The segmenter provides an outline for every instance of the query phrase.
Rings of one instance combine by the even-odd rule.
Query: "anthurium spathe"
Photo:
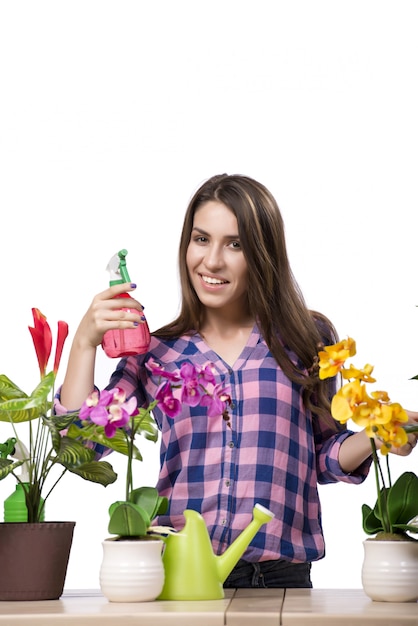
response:
[[[389,466],[388,452],[403,445],[408,441],[407,429],[411,432],[418,427],[408,425],[408,415],[399,403],[392,403],[386,391],[372,391],[369,395],[366,390],[366,384],[375,383],[376,379],[372,377],[373,367],[369,364],[360,370],[352,365],[345,366],[346,360],[356,353],[355,341],[350,338],[331,346],[325,346],[319,353],[319,378],[324,379],[332,377],[339,373],[345,382],[332,398],[331,411],[332,417],[341,423],[345,423],[350,419],[365,430],[370,440],[374,467],[377,492],[376,505],[372,508],[365,503],[362,508],[363,528],[366,533],[381,538],[402,538],[412,539],[407,533],[418,533],[418,525],[412,521],[418,514],[418,478],[413,472],[405,472],[392,484]],[[382,470],[379,453],[386,457],[386,478]]]
[[[58,329],[53,370],[46,374],[53,343],[52,333],[46,317],[36,308],[32,309],[34,326],[28,328],[32,337],[40,371],[40,381],[29,396],[5,375],[0,375],[0,421],[9,423],[12,431],[7,445],[0,449],[0,480],[11,474],[22,485],[25,495],[28,522],[37,522],[43,520],[45,503],[68,470],[89,481],[96,482],[105,486],[116,480],[116,475],[109,463],[105,461],[97,461],[93,450],[81,442],[68,437],[66,432],[71,424],[79,418],[76,413],[60,417],[53,415],[52,408],[55,381],[63,349],[68,333],[68,325],[62,321],[58,322]],[[27,422],[27,436],[20,438],[19,425]],[[23,466],[26,470],[24,480],[16,470]],[[19,459],[13,461],[10,456]]]

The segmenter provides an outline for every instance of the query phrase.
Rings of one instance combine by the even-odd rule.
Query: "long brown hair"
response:
[[[264,339],[278,364],[289,379],[303,387],[304,402],[315,414],[326,416],[329,410],[329,394],[328,383],[318,380],[316,358],[319,347],[325,343],[334,343],[337,339],[336,331],[330,321],[324,316],[307,308],[304,298],[291,270],[287,253],[283,219],[275,199],[264,185],[247,176],[222,174],[211,177],[193,195],[186,212],[179,247],[179,266],[182,296],[180,313],[176,319],[153,333],[162,338],[171,339],[199,330],[203,314],[203,307],[192,286],[186,266],[186,255],[191,236],[195,212],[204,202],[216,200],[227,206],[236,216],[241,246],[248,266],[248,299],[249,311],[256,320]],[[298,357],[299,363],[293,363],[288,354],[289,349]]]

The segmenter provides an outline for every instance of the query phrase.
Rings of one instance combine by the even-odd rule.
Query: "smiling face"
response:
[[[186,261],[189,277],[193,287],[200,301],[205,308],[222,310],[228,313],[245,317],[248,310],[247,294],[248,278],[248,267],[240,243],[237,220],[233,212],[223,203],[216,201],[209,201],[202,204],[195,212],[190,240],[187,250]]]

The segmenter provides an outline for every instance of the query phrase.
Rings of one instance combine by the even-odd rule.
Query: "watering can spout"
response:
[[[273,519],[274,514],[260,504],[256,504],[253,510],[253,518],[249,525],[246,527],[222,555],[216,557],[217,561],[217,569],[219,578],[222,583],[224,582],[241,557],[256,534],[263,524],[267,523]]]
[[[164,540],[165,546],[163,553],[163,561],[165,573],[165,580],[163,589],[158,599],[169,600],[203,600],[220,599],[224,598],[223,583],[245,551],[251,541],[262,525],[270,521],[275,515],[261,505],[256,504],[253,510],[253,519],[221,556],[214,555],[209,535],[203,518],[198,512],[191,510],[183,511],[186,522],[184,528],[177,533],[168,535]]]

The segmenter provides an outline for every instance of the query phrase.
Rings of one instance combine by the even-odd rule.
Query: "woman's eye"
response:
[[[236,241],[232,241],[231,244],[232,248],[235,249],[241,249],[241,247],[240,242]]]
[[[207,242],[207,238],[203,236],[199,236],[195,238],[195,241],[198,243],[205,243]]]

